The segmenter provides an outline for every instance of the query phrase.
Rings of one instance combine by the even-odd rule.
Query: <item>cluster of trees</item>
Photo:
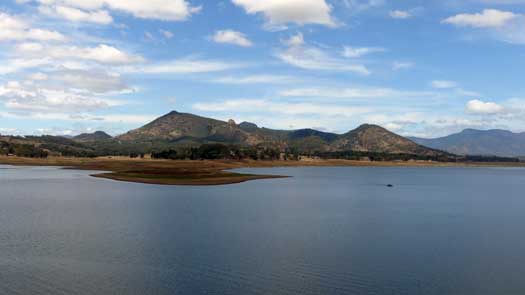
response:
[[[324,159],[335,159],[358,160],[367,159],[371,161],[408,161],[412,160],[421,161],[450,162],[466,163],[467,162],[506,162],[504,163],[520,162],[520,159],[516,158],[510,158],[490,156],[459,156],[451,154],[443,154],[434,156],[426,155],[402,154],[395,154],[371,152],[349,151],[343,151],[341,152],[316,152],[312,154],[312,156]]]
[[[265,160],[277,160],[281,158],[281,153],[279,149],[260,145],[258,146],[241,146],[217,144],[204,144],[199,147],[193,148],[167,149],[167,150],[152,152],[151,157],[155,159],[164,159],[181,160],[185,159],[198,160],[230,159],[240,160],[242,159]]]
[[[450,157],[447,155],[432,156],[426,155],[404,154],[397,154],[374,152],[352,151],[340,151],[338,152],[316,152],[311,156],[318,157],[324,159],[335,159],[358,160],[367,159],[371,161],[407,161],[411,160],[426,161],[434,161],[443,162],[450,161]]]
[[[45,150],[28,144],[14,144],[6,142],[0,142],[0,154],[7,155],[15,155],[20,157],[39,158],[47,158],[49,153]]]
[[[465,156],[463,157],[457,157],[456,161],[461,162],[480,162],[509,163],[518,163],[522,160],[519,158],[504,157],[488,156]]]

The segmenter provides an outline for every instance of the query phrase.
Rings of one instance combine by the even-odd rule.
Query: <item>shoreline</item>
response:
[[[0,164],[18,166],[41,166],[62,167],[66,169],[93,170],[106,172],[90,175],[94,177],[127,182],[164,185],[194,185],[198,186],[234,184],[254,180],[285,178],[290,176],[246,174],[227,171],[232,169],[247,168],[305,167],[435,167],[525,167],[525,163],[464,163],[415,161],[411,162],[379,162],[344,160],[312,160],[290,161],[214,160],[167,160],[133,159],[121,157],[80,158],[52,157],[43,159],[0,156]]]

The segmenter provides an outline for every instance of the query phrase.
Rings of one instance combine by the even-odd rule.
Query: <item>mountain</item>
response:
[[[120,143],[131,142],[135,144],[139,143],[150,147],[157,146],[161,143],[165,146],[175,147],[185,145],[199,145],[205,143],[217,143],[249,146],[258,145],[266,145],[282,149],[289,148],[294,148],[302,152],[329,152],[352,151],[433,156],[444,154],[443,153],[417,144],[410,140],[389,131],[379,126],[366,124],[345,134],[338,134],[319,131],[311,129],[292,130],[292,131],[262,128],[253,123],[247,122],[236,124],[233,120],[225,121],[202,117],[192,114],[173,111],[140,128],[131,131],[116,138]]]
[[[102,131],[97,131],[93,133],[84,133],[79,135],[72,138],[74,141],[81,142],[90,142],[106,140],[110,139],[113,137],[108,134]]]
[[[199,116],[192,114],[173,111],[159,118],[144,126],[117,137],[118,140],[139,142],[150,141],[164,141],[186,143],[193,143],[197,144],[202,143],[213,142],[233,144],[246,144],[253,145],[265,142],[268,136],[275,140],[275,135],[269,130],[262,129],[251,123],[245,122],[238,125],[232,120],[227,122]]]
[[[334,145],[337,150],[346,150],[383,153],[398,154],[432,155],[438,155],[440,152],[425,147],[415,143],[413,141],[389,131],[386,129],[376,125],[364,124],[354,130],[342,135],[335,141]]]
[[[505,157],[520,157],[525,156],[525,133],[515,133],[504,130],[483,130],[467,129],[459,133],[439,138],[429,139],[411,137],[410,139],[417,143],[431,148],[448,151],[448,152],[460,155],[479,155]]]

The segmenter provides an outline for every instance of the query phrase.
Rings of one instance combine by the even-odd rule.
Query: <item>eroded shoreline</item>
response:
[[[345,166],[366,167],[525,167],[525,163],[452,163],[430,162],[380,162],[337,160],[295,161],[258,161],[244,160],[240,161],[228,160],[186,160],[178,161],[166,160],[134,159],[119,157],[107,157],[90,159],[82,158],[51,157],[44,159],[12,157],[0,156],[0,164],[20,166],[55,166],[83,170],[109,171],[91,175],[95,177],[128,182],[167,185],[220,185],[240,183],[253,180],[283,178],[288,176],[247,174],[228,171],[232,169],[245,168],[299,167],[341,167]]]

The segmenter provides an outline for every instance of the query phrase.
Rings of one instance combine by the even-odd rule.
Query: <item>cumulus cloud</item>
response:
[[[20,17],[14,16],[4,13],[0,13],[0,41],[21,41],[26,40],[49,41],[63,41],[66,39],[65,36],[58,32],[39,28],[34,28],[28,23]]]
[[[279,0],[267,0],[263,1],[257,0],[231,0],[234,4],[241,7],[249,14],[262,14],[265,18],[267,22],[265,27],[272,28],[281,28],[287,24],[292,23],[300,25],[313,24],[323,25],[331,27],[336,27],[336,22],[331,15],[332,10],[332,6],[324,0],[289,0],[285,1]]]
[[[479,100],[472,100],[467,103],[466,108],[466,112],[470,114],[485,115],[491,115],[498,114],[502,113],[505,109],[503,106],[494,102],[486,102]]]
[[[481,13],[469,14],[459,14],[448,18],[442,21],[442,23],[455,25],[461,27],[486,28],[494,28],[501,27],[507,24],[512,20],[518,17],[518,15],[512,12],[498,10],[496,9],[484,9]]]
[[[88,19],[92,20],[96,19],[99,20],[104,19],[106,23],[109,19],[104,16],[104,9],[114,10],[130,14],[137,18],[163,20],[164,21],[183,21],[187,19],[193,14],[199,12],[202,8],[192,6],[185,0],[151,0],[147,1],[125,0],[95,0],[89,1],[67,0],[33,0],[57,13],[57,15],[67,18],[71,18],[84,21]],[[59,13],[56,9],[64,6],[67,9]]]
[[[237,31],[231,30],[218,30],[214,35],[212,39],[216,42],[219,43],[224,43],[237,45],[243,47],[251,47],[253,44],[250,40],[246,38],[245,34],[242,33]]]

